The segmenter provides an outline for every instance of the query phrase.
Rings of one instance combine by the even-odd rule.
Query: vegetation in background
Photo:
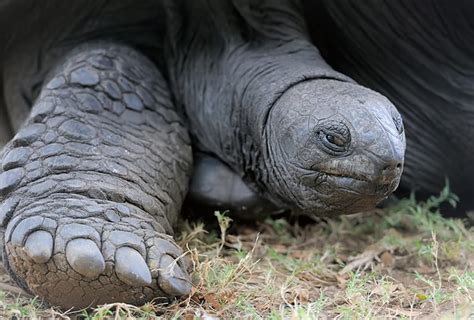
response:
[[[180,242],[192,258],[194,287],[191,295],[169,305],[162,305],[151,303],[138,307],[121,304],[104,305],[92,310],[66,313],[44,307],[38,299],[26,297],[8,286],[8,278],[4,276],[4,290],[0,296],[0,309],[3,317],[29,318],[130,319],[275,319],[419,319],[423,318],[474,319],[474,229],[471,222],[443,218],[439,212],[440,205],[446,203],[455,206],[457,199],[446,187],[438,197],[433,197],[424,202],[416,202],[414,197],[398,201],[389,207],[366,213],[321,220],[304,226],[284,219],[271,219],[251,225],[234,222],[225,213],[216,213],[219,228],[212,228],[198,222],[188,222],[181,232]]]

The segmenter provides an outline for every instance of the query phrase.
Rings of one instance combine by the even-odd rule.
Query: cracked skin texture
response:
[[[3,260],[12,277],[25,289],[62,308],[80,308],[116,301],[139,304],[155,299],[187,295],[191,289],[187,259],[171,237],[186,194],[193,167],[192,151],[203,153],[219,162],[217,176],[204,167],[191,186],[196,198],[247,207],[247,215],[254,219],[253,210],[263,205],[278,211],[291,210],[315,216],[349,213],[371,208],[390,194],[399,184],[406,142],[400,116],[393,105],[381,95],[358,85],[326,64],[309,40],[301,13],[294,1],[172,1],[161,7],[162,2],[104,2],[97,0],[82,8],[82,2],[55,2],[57,6],[46,7],[39,2],[30,2],[37,10],[32,23],[39,29],[31,34],[20,28],[11,42],[10,52],[2,62],[6,105],[12,127],[17,133],[2,151],[0,178],[0,221],[5,231]],[[7,11],[21,8],[29,0],[18,0],[0,11],[0,27],[15,15]],[[202,182],[209,181],[214,184],[209,190]],[[222,191],[216,200],[212,190]]]
[[[179,295],[189,292],[191,285],[181,250],[172,239],[172,228],[184,198],[192,161],[190,142],[187,132],[171,104],[166,83],[154,65],[135,50],[124,46],[96,44],[84,46],[75,50],[55,69],[32,108],[31,116],[5,149],[0,178],[0,194],[8,198],[1,207],[2,223],[6,226],[4,261],[15,279],[27,290],[65,308],[80,308],[112,301],[123,301],[139,304],[155,298]]]

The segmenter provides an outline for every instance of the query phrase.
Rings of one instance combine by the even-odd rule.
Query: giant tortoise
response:
[[[102,303],[118,301],[139,304],[153,299],[186,295],[191,289],[187,259],[173,240],[173,230],[185,196],[216,203],[252,217],[252,210],[286,211],[322,217],[371,209],[397,189],[404,164],[405,132],[400,114],[388,99],[328,66],[313,43],[305,23],[329,60],[358,80],[375,87],[406,107],[408,125],[420,150],[409,152],[407,181],[419,180],[427,192],[431,177],[445,176],[435,155],[447,153],[433,143],[439,136],[454,142],[468,127],[461,121],[454,135],[420,130],[419,114],[429,110],[421,94],[429,95],[430,83],[424,83],[420,94],[393,85],[414,78],[421,68],[402,73],[403,68],[383,55],[387,47],[377,45],[393,39],[403,48],[404,39],[423,53],[422,37],[397,39],[398,33],[375,22],[382,18],[376,9],[357,1],[340,1],[340,11],[333,1],[264,0],[122,1],[89,0],[67,1],[2,0],[0,10],[1,44],[2,105],[4,136],[15,135],[3,148],[0,175],[0,220],[4,229],[3,262],[14,280],[26,290],[64,308],[80,308]],[[384,20],[407,13],[411,7],[397,5],[384,11]],[[414,34],[430,31],[428,14],[426,20],[412,18],[411,23],[428,21],[425,29],[413,27]],[[447,74],[458,66],[452,60],[443,71],[431,69],[433,74]],[[454,89],[439,97],[466,99]],[[462,71],[458,77],[446,78],[446,82],[465,84]],[[428,173],[420,169],[430,160],[433,165]],[[433,57],[443,56],[443,50],[434,50]],[[385,64],[395,72],[383,74]],[[370,22],[357,23],[358,16]],[[436,13],[449,16],[452,11]],[[419,104],[402,104],[411,100]],[[450,119],[446,113],[438,117]]]

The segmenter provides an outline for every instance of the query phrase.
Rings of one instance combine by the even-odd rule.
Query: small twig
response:
[[[438,259],[439,243],[437,240],[436,234],[433,230],[432,233],[433,247],[432,254],[434,258],[434,263],[436,270],[438,278],[438,284],[437,288],[434,289],[436,290],[440,290],[442,286],[442,278],[441,273],[439,269]],[[435,302],[433,298],[433,305],[435,313],[438,314],[438,310],[436,302]],[[434,293],[433,291],[433,295],[434,297]]]
[[[384,251],[386,251],[386,248],[379,246],[374,245],[369,247],[362,253],[353,258],[351,262],[349,262],[340,272],[339,270],[339,274],[345,274],[355,269],[364,265],[366,265],[373,261],[374,259]]]
[[[22,289],[18,287],[14,286],[4,283],[0,283],[0,289],[1,291],[5,291],[16,294],[19,294],[27,298],[32,298],[33,296]]]

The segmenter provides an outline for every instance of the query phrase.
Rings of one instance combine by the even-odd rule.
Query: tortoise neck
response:
[[[309,42],[302,17],[289,1],[264,2],[266,12],[265,19],[256,19],[257,9],[251,9],[239,2],[239,6],[220,1],[213,4],[220,10],[189,3],[178,5],[170,11],[169,36],[167,47],[167,63],[171,87],[178,99],[178,105],[188,117],[190,131],[196,147],[202,151],[214,154],[247,180],[260,185],[260,180],[264,180],[265,140],[263,132],[269,112],[272,106],[284,92],[297,83],[311,79],[326,78],[348,81],[352,80],[333,70],[321,57],[318,50]],[[183,11],[192,10],[195,20],[183,21]],[[185,34],[184,38],[174,36],[178,34]]]

